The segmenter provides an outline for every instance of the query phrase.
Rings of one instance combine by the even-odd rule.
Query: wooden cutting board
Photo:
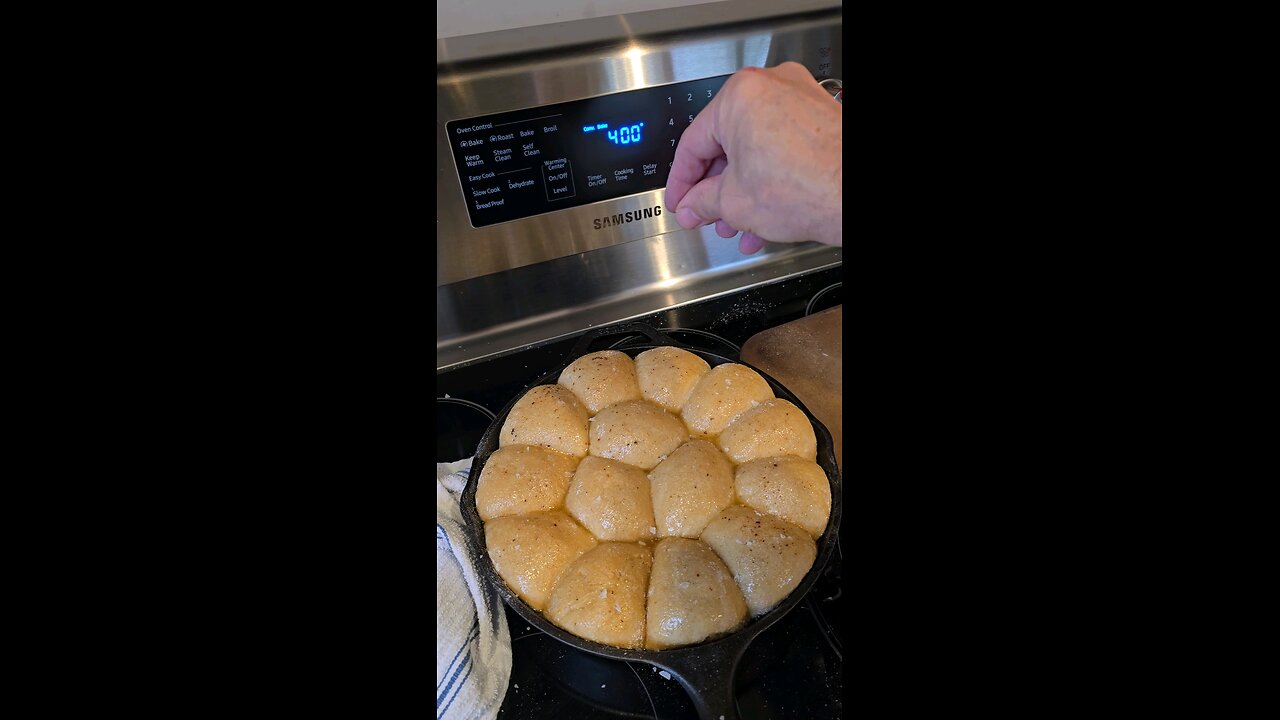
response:
[[[842,474],[842,305],[753,335],[743,346],[740,355],[742,360],[763,370],[795,394],[832,434],[837,464]]]

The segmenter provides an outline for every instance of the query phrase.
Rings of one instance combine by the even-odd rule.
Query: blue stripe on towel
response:
[[[455,682],[464,668],[473,667],[471,661],[473,657],[469,650],[463,657],[463,662],[457,667],[452,678],[446,687],[442,696],[438,696],[437,703],[438,712],[437,717],[442,717],[452,700],[451,695],[456,698],[457,692],[461,690],[463,683],[459,682],[455,684]],[[442,710],[441,705],[445,698],[449,698],[449,703],[444,704],[444,708]],[[468,670],[467,675],[471,673]]]
[[[470,664],[466,673],[463,677],[452,697],[442,710],[438,715],[438,720],[444,717],[453,702],[460,693],[461,689],[474,668],[474,664]],[[468,654],[468,661],[470,658],[470,654]]]
[[[462,653],[469,645],[471,641],[478,633],[478,616],[463,643],[449,663],[437,687],[438,696],[437,703],[441,700],[440,692],[441,686],[445,681],[445,677],[447,677]]]

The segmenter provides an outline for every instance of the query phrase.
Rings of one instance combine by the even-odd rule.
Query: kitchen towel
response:
[[[503,604],[497,593],[480,578],[477,566],[478,559],[467,544],[463,531],[464,520],[459,509],[459,498],[468,478],[471,462],[470,458],[453,463],[437,464],[437,630],[436,637],[437,719],[464,720],[496,717],[508,687],[511,669],[511,643]]]

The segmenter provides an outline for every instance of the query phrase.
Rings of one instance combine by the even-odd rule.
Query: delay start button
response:
[[[548,201],[554,201],[576,196],[576,189],[573,181],[571,163],[565,158],[543,161],[542,170],[544,178],[544,186]]]

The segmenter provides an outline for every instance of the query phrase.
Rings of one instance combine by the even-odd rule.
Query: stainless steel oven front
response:
[[[680,130],[713,95],[725,78],[740,68],[796,61],[806,66],[817,80],[842,79],[841,9],[822,2],[799,2],[779,11],[778,4],[752,1],[700,5],[437,41],[436,199],[437,271],[437,370],[613,321],[839,263],[842,249],[815,245],[771,246],[757,256],[740,257],[733,241],[721,239],[708,229],[684,231],[663,208],[663,186]]]

